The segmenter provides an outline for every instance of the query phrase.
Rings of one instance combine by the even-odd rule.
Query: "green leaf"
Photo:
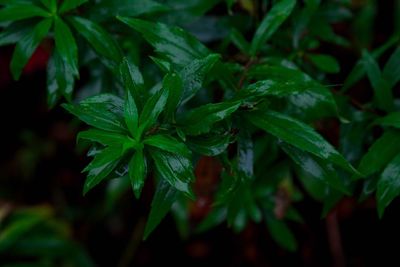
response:
[[[269,111],[257,112],[253,112],[247,115],[246,116],[247,120],[254,124],[257,127],[298,148],[328,161],[352,173],[359,175],[358,171],[354,169],[354,167],[344,159],[342,155],[319,134],[312,128],[310,126],[283,114],[268,110]]]
[[[176,139],[171,136],[167,135],[151,135],[144,140],[143,143],[147,145],[152,146],[171,153],[180,155],[184,157],[190,157],[191,153],[185,145]]]
[[[385,81],[387,81],[388,85],[389,88],[393,88],[400,80],[400,63],[399,65],[400,59],[400,47],[397,47],[397,48],[393,53],[384,67],[383,72],[382,70],[382,75]]]
[[[243,34],[236,29],[234,28],[232,28],[230,34],[230,38],[232,42],[240,51],[241,52],[245,54],[248,54],[250,50],[250,45],[244,37]]]
[[[189,135],[198,135],[209,132],[211,128],[215,123],[225,119],[238,109],[241,103],[242,102],[237,101],[233,102],[224,102],[213,104],[209,104],[190,110],[182,119],[178,120],[179,124],[184,132]]]
[[[19,21],[14,23],[13,23],[9,26],[1,31],[0,36],[0,46],[2,46],[16,43],[22,38],[30,32],[31,32],[33,28],[31,24],[31,22],[23,21]]]
[[[269,232],[274,240],[281,246],[286,249],[290,251],[295,251],[297,248],[297,242],[293,234],[284,221],[274,218],[273,215],[266,215],[266,221],[269,231]]]
[[[72,10],[82,5],[87,2],[89,1],[87,0],[64,0],[62,4],[59,11],[61,14]]]
[[[47,67],[47,79],[48,105],[53,108],[61,95],[64,95],[67,100],[71,101],[73,91],[75,82],[75,78],[71,68],[65,68],[64,62],[59,54],[57,50],[54,50],[52,55],[49,60]]]
[[[130,91],[128,90],[126,95],[127,95],[125,104],[124,109],[124,119],[128,129],[132,136],[133,137],[137,134],[138,128],[139,117],[137,108],[135,102],[135,101],[132,96]]]
[[[183,81],[183,90],[184,88],[183,94],[181,98],[182,100],[182,104],[186,103],[189,100],[201,89],[206,78],[210,71],[220,59],[220,55],[216,54],[211,54],[201,59],[196,59],[187,65],[181,70],[180,75]]]
[[[400,154],[396,154],[398,155],[387,165],[382,174],[378,182],[377,187],[377,192],[378,212],[380,217],[382,217],[385,209],[393,200],[396,196],[400,195]]]
[[[41,0],[42,4],[52,13],[55,14],[57,10],[57,0]]]
[[[120,74],[126,90],[129,91],[133,98],[136,104],[139,108],[139,111],[142,106],[143,98],[145,94],[144,89],[144,83],[142,75],[138,68],[138,67],[133,64],[126,58],[124,58],[120,65]]]
[[[64,63],[65,68],[71,70],[75,77],[79,77],[78,62],[78,51],[77,47],[76,42],[68,25],[64,23],[61,19],[57,17],[54,21],[54,30],[55,42],[56,48]]]
[[[80,17],[74,16],[76,17],[69,17],[69,20],[74,27],[78,33],[82,35],[94,49],[97,53],[112,61],[117,64],[121,63],[122,57],[122,53],[118,45],[114,39],[99,25],[89,20]]]
[[[141,198],[140,197],[141,193],[147,173],[147,162],[144,154],[142,149],[138,149],[134,154],[130,162],[129,163],[129,175],[134,193],[137,199]]]
[[[159,224],[162,220],[167,214],[171,208],[172,205],[177,199],[180,194],[176,189],[163,179],[161,179],[158,184],[153,200],[151,204],[151,209],[149,217],[145,228],[144,235],[144,240],[146,240],[151,233]]]
[[[337,60],[333,57],[329,55],[319,54],[309,54],[308,56],[311,61],[316,67],[325,72],[330,73],[338,73],[340,70],[340,66]]]
[[[380,69],[378,63],[374,59],[367,51],[363,51],[363,63],[372,86],[373,87],[376,100],[379,107],[387,111],[392,109],[393,103],[393,97],[390,85],[383,77]]]
[[[166,75],[163,80],[163,88],[167,88],[169,94],[165,109],[165,117],[174,120],[176,110],[179,104],[183,91],[183,85],[181,77],[177,74],[173,72]]]
[[[376,120],[375,121],[376,124],[379,124],[383,126],[389,126],[393,127],[400,128],[400,112],[394,112],[390,113],[384,117]]]
[[[277,2],[267,14],[264,18],[261,23],[257,29],[252,41],[250,49],[250,53],[253,57],[271,36],[272,36],[281,25],[290,15],[296,3],[296,0],[282,0]]]
[[[155,94],[149,98],[147,102],[145,104],[142,112],[139,119],[139,136],[150,127],[154,125],[157,120],[158,117],[163,110],[167,102],[169,93],[168,88],[164,87]]]
[[[90,164],[86,166],[86,167],[83,171],[88,173],[86,181],[85,181],[83,193],[84,195],[108,176],[117,166],[122,156],[122,151],[121,146],[117,146],[113,147],[108,147],[104,149],[96,155]]]
[[[208,135],[194,136],[187,139],[187,144],[191,150],[202,155],[211,156],[215,156],[220,154],[224,152],[227,148],[230,143],[231,138],[231,134],[219,134],[217,135]]]
[[[78,141],[82,139],[87,140],[94,142],[96,142],[106,146],[111,146],[115,147],[118,146],[122,146],[128,140],[129,140],[127,136],[113,132],[111,132],[95,129],[90,129],[88,130],[79,132],[77,139]]]
[[[220,224],[226,219],[227,215],[227,209],[224,207],[217,207],[212,210],[212,211],[208,213],[207,217],[197,226],[196,232],[198,233],[202,233]]]
[[[62,105],[65,109],[89,125],[97,128],[102,130],[123,133],[127,132],[121,120],[119,106],[122,104],[117,102],[121,99],[114,96],[105,94],[83,100],[79,105],[65,104]]]
[[[252,179],[254,174],[254,148],[250,133],[248,132],[244,129],[243,128],[239,134],[239,136],[237,142],[238,147],[237,150],[238,164],[237,162],[238,167],[238,171],[247,179]]]
[[[17,4],[15,5],[7,6],[1,9],[0,12],[0,22],[13,21],[21,20],[30,18],[35,17],[50,17],[50,13],[39,7],[32,4]]]
[[[170,61],[178,66],[184,67],[195,59],[203,58],[209,54],[209,50],[194,37],[182,29],[177,27],[171,27],[161,23],[155,23],[143,20],[117,16],[120,21],[126,24],[142,34],[146,41],[154,47],[157,53],[165,57]]]
[[[344,182],[338,175],[336,171],[332,165],[312,156],[307,153],[289,145],[284,143],[280,144],[282,148],[290,157],[304,172],[308,174],[307,176],[316,179],[320,180],[332,187],[345,194],[350,195],[351,193],[347,186]]]
[[[361,160],[358,170],[366,177],[378,172],[384,168],[389,162],[400,150],[400,144],[399,139],[400,135],[398,131],[387,131],[369,147],[368,151]]]
[[[165,180],[172,186],[183,193],[190,198],[193,199],[194,197],[193,193],[190,187],[190,183],[194,180],[193,168],[190,160],[180,155],[162,151],[163,150],[151,150],[151,155],[154,160],[156,167],[157,171],[160,173],[161,177]]]
[[[150,0],[142,1],[144,0],[104,0],[99,3],[95,5],[90,9],[90,13],[92,18],[97,21],[103,21],[118,15],[123,16],[128,16],[133,17],[143,15],[143,14],[158,13],[169,11],[171,9],[169,6]]]
[[[37,24],[32,31],[19,40],[15,48],[12,58],[11,65],[10,65],[14,80],[18,80],[21,74],[24,67],[27,63],[29,59],[32,55],[41,42],[46,36],[52,24],[52,19],[45,19]]]

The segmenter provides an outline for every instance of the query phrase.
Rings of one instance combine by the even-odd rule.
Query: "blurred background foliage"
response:
[[[88,162],[85,153],[88,148],[83,142],[76,146],[75,135],[84,127],[55,104],[63,97],[80,100],[103,91],[117,93],[123,89],[112,73],[114,68],[107,58],[95,56],[96,52],[83,38],[77,40],[81,68],[80,79],[75,81],[75,92],[46,92],[46,68],[54,43],[51,38],[45,39],[28,62],[18,83],[12,81],[9,69],[13,47],[7,42],[0,43],[0,92],[2,128],[0,174],[0,266],[150,266],[168,263],[201,266],[212,264],[227,266],[345,266],[377,266],[395,259],[397,247],[389,245],[400,238],[398,210],[399,199],[388,207],[383,218],[378,219],[374,193],[381,173],[385,166],[371,167],[371,159],[361,157],[378,139],[392,147],[394,152],[374,154],[390,160],[398,149],[398,133],[391,127],[396,123],[385,115],[400,107],[398,83],[393,83],[393,99],[375,99],[374,94],[380,81],[377,73],[391,77],[390,71],[400,66],[398,58],[400,27],[400,0],[306,0],[300,1],[290,18],[261,49],[262,55],[274,55],[258,58],[266,69],[251,68],[249,84],[262,71],[277,79],[295,79],[292,72],[283,72],[279,67],[289,67],[293,63],[316,80],[329,86],[338,106],[339,117],[343,124],[333,117],[337,111],[316,106],[304,108],[308,102],[293,96],[288,98],[291,104],[285,112],[304,121],[311,122],[353,164],[370,177],[359,184],[350,183],[348,176],[342,181],[333,181],[334,188],[314,178],[316,174],[293,164],[279,152],[281,148],[293,158],[305,158],[301,151],[280,145],[268,138],[254,138],[255,183],[242,185],[238,194],[243,197],[226,200],[224,194],[213,194],[229,185],[228,160],[223,157],[202,156],[196,159],[194,190],[198,198],[193,202],[177,201],[172,208],[172,213],[146,242],[141,241],[155,185],[147,182],[140,200],[134,199],[128,179],[111,180],[83,197],[81,193],[85,177],[80,172]],[[131,62],[135,63],[142,71],[146,88],[154,88],[162,79],[163,73],[154,63],[162,64],[142,37],[115,19],[116,15],[142,18],[179,26],[191,33],[215,52],[220,53],[234,72],[248,71],[251,51],[249,41],[274,1],[238,0],[161,0],[157,1],[97,0],[80,6],[76,13],[102,25],[117,41]],[[188,105],[211,102],[222,92],[207,90],[197,95]],[[225,150],[233,137],[231,133],[221,132],[227,140],[220,149]],[[213,140],[193,140],[193,146],[202,142],[208,145]],[[286,108],[276,99],[277,108]],[[231,206],[217,205],[226,201]],[[229,228],[221,222],[228,220]],[[49,111],[48,104],[56,106]],[[258,223],[263,216],[265,223]],[[351,194],[343,196],[347,189]]]

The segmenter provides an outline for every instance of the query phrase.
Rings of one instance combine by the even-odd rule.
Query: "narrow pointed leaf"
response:
[[[78,141],[82,139],[87,140],[94,142],[96,142],[106,146],[111,146],[115,147],[118,146],[122,146],[126,141],[127,143],[128,137],[125,135],[119,134],[114,132],[110,132],[96,129],[90,129],[88,130],[79,132],[77,139]]]
[[[76,17],[69,17],[70,21],[78,33],[81,34],[94,49],[97,53],[112,61],[117,64],[121,63],[122,57],[122,53],[118,45],[114,39],[99,25],[89,20],[80,17],[74,16]]]
[[[6,28],[1,30],[0,37],[0,46],[2,46],[16,43],[22,38],[30,32],[31,32],[33,28],[31,24],[31,22],[22,21],[18,21],[11,24]]]
[[[151,210],[147,222],[144,233],[144,239],[146,240],[148,237],[159,224],[162,220],[167,214],[171,208],[172,205],[177,199],[180,194],[178,190],[177,190],[167,182],[166,182],[161,175],[161,178],[159,182],[151,204]]]
[[[127,91],[127,95],[124,110],[124,117],[126,125],[128,129],[132,136],[133,136],[137,133],[139,117],[137,107],[133,98],[130,91]]]
[[[56,48],[64,63],[65,69],[70,69],[73,74],[77,77],[79,76],[78,63],[78,51],[75,39],[68,25],[63,22],[59,17],[54,20],[54,30],[55,42]]]
[[[171,136],[165,135],[151,135],[145,139],[143,143],[147,145],[152,146],[171,153],[180,155],[184,157],[190,157],[191,154],[186,145],[180,142]]]
[[[227,134],[224,134],[220,135],[215,135],[207,136],[209,135],[191,137],[187,140],[187,144],[190,148],[193,151],[200,154],[200,155],[213,156],[219,155],[225,151],[230,143],[231,139],[231,135]]]
[[[118,19],[140,33],[146,40],[149,43],[155,48],[156,52],[165,57],[173,63],[182,67],[197,59],[203,58],[209,54],[209,50],[194,37],[182,29],[177,27],[171,27],[165,24],[159,23],[155,23],[139,19],[136,19],[118,16]]]
[[[141,193],[147,173],[147,162],[144,154],[142,149],[138,149],[133,155],[132,159],[129,163],[129,175],[131,183],[135,195],[139,200]]]
[[[145,131],[150,127],[156,122],[158,117],[163,110],[167,102],[169,93],[168,88],[163,88],[158,92],[150,97],[144,106],[142,113],[140,114],[139,123],[140,131],[141,133]]]
[[[398,155],[387,165],[382,174],[378,182],[377,187],[377,192],[378,212],[380,217],[382,217],[385,209],[393,200],[396,197],[400,195],[400,154],[396,154]]]
[[[122,151],[120,146],[115,147],[108,147],[103,150],[98,154],[95,157],[92,161],[83,171],[88,172],[87,178],[85,182],[84,187],[83,193],[85,194],[95,186],[103,180],[115,169],[119,162],[122,155]]]
[[[323,71],[327,73],[338,73],[340,70],[340,66],[336,59],[333,57],[329,55],[319,54],[310,54],[308,56],[312,63],[318,68]]]
[[[189,100],[201,89],[206,78],[210,71],[220,59],[220,55],[216,54],[211,54],[201,59],[196,59],[187,65],[181,70],[180,75],[183,81],[183,90],[184,88],[183,94],[181,97],[182,101],[180,102],[185,103]]]
[[[0,12],[0,22],[13,21],[21,20],[30,18],[35,17],[50,17],[50,13],[43,9],[39,7],[32,4],[17,4],[15,5],[7,6],[1,9]]]
[[[397,47],[397,48],[393,53],[384,67],[383,71],[382,72],[383,77],[388,83],[388,87],[391,88],[397,84],[400,80],[400,63],[399,65],[400,59],[400,47]]]
[[[342,155],[319,134],[312,128],[310,126],[283,114],[272,111],[257,112],[252,113],[246,116],[246,118],[257,127],[262,129],[282,140],[300,149],[311,153],[316,156],[326,160],[348,171],[358,175],[359,174],[350,163],[345,160]]]
[[[303,171],[307,173],[309,177],[320,180],[332,187],[345,194],[350,195],[349,189],[344,182],[338,175],[336,171],[332,165],[310,155],[306,152],[300,150],[296,148],[283,143],[281,146],[285,152]]]
[[[267,215],[266,220],[267,225],[269,230],[269,232],[273,238],[278,244],[284,248],[289,250],[290,251],[295,251],[297,248],[297,242],[292,232],[289,228],[284,221],[279,220],[273,217],[273,215]]]
[[[369,176],[382,170],[389,162],[400,150],[400,144],[399,140],[400,136],[400,132],[389,130],[391,131],[387,131],[370,146],[367,153],[362,158],[358,169],[365,177]]]
[[[238,101],[233,102],[223,102],[215,104],[209,104],[193,109],[185,115],[182,119],[178,120],[179,124],[182,125],[182,129],[186,134],[191,135],[198,135],[209,132],[211,128],[215,123],[225,119],[238,109],[241,103]]]
[[[190,198],[194,198],[193,192],[190,187],[190,184],[194,179],[193,169],[191,161],[185,157],[179,155],[166,152],[159,150],[151,150],[151,155],[154,160],[157,171],[160,173],[161,177],[165,180],[172,186],[183,193]]]
[[[55,13],[56,13],[57,9],[57,0],[41,0],[41,1],[43,4],[50,12]],[[66,2],[68,2],[67,0]]]
[[[400,112],[394,112],[390,113],[384,117],[376,120],[375,123],[384,126],[389,126],[397,128],[400,128]]]
[[[252,41],[250,49],[250,54],[254,56],[271,36],[272,36],[281,25],[290,15],[296,3],[296,0],[282,0],[277,2],[267,14],[264,18],[261,23],[257,29]]]
[[[26,35],[20,40],[18,42],[16,46],[12,57],[11,66],[11,71],[15,80],[18,80],[21,74],[23,69],[34,52],[41,42],[46,36],[52,24],[52,19],[45,19],[37,24],[31,32]]]
[[[64,13],[74,9],[82,5],[87,2],[89,1],[87,0],[66,0],[65,2],[64,0],[60,8],[60,13]]]
[[[166,87],[169,92],[168,100],[166,104],[165,110],[165,114],[166,118],[170,119],[174,119],[176,110],[178,106],[182,96],[183,90],[183,85],[181,77],[176,73],[168,73],[164,78],[163,82],[163,86],[165,89]]]
[[[142,102],[145,94],[144,89],[144,83],[142,75],[138,68],[138,67],[133,64],[126,58],[124,58],[119,67],[121,77],[124,84],[125,90],[129,91],[133,98],[136,104],[139,109],[139,111],[142,106]]]

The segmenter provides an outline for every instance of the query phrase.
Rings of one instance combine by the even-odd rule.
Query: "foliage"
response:
[[[293,204],[302,200],[304,192],[323,204],[323,215],[349,194],[364,199],[375,193],[379,216],[400,192],[400,103],[395,91],[400,79],[400,61],[399,32],[377,49],[369,49],[368,36],[362,30],[353,40],[336,33],[333,25],[344,22],[369,23],[371,18],[352,15],[351,1],[290,0],[268,1],[177,1],[173,0],[155,1],[126,0],[111,1],[1,0],[0,18],[3,28],[0,37],[0,45],[16,44],[10,67],[14,78],[18,79],[29,59],[40,44],[47,43],[52,49],[47,70],[48,106],[53,107],[64,97],[66,102],[61,106],[91,127],[78,135],[78,140],[90,145],[88,155],[94,159],[84,170],[87,174],[83,193],[114,180],[129,180],[135,196],[140,198],[143,187],[152,179],[156,185],[144,237],[148,236],[172,208],[178,225],[188,224],[187,203],[196,199],[194,167],[203,156],[214,157],[223,166],[215,193],[213,210],[198,226],[198,231],[204,231],[224,221],[236,231],[242,231],[249,221],[265,222],[276,242],[289,250],[296,250],[296,239],[288,226],[288,221],[302,222],[302,217]],[[350,48],[359,50],[360,58],[348,75],[333,50]],[[368,78],[372,98],[364,103],[354,103],[351,91],[360,81]],[[318,125],[331,120],[341,125],[339,137],[328,142]],[[207,12],[221,6],[228,10],[211,17]],[[347,75],[343,85],[331,85],[333,79]],[[284,202],[280,213],[275,209]],[[323,49],[327,44],[333,51]],[[384,63],[382,55],[389,55]]]

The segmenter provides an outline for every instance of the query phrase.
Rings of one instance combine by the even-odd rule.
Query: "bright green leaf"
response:
[[[125,104],[124,109],[124,119],[127,127],[133,138],[137,133],[138,129],[138,127],[139,117],[137,107],[135,101],[132,96],[130,91],[128,90],[126,95],[127,95]]]
[[[50,17],[50,13],[39,7],[32,4],[17,4],[15,5],[7,6],[1,9],[0,12],[0,22],[13,21],[14,21],[31,18],[34,17]]]
[[[41,1],[46,8],[47,6],[47,8],[51,13],[55,14],[57,10],[57,0],[41,0]],[[65,1],[63,2],[67,2],[69,1]]]
[[[41,42],[46,36],[52,24],[52,19],[45,19],[36,25],[33,30],[19,40],[16,46],[12,58],[11,65],[11,71],[15,80],[18,80],[21,74],[24,67],[27,63],[29,59],[32,55]]]
[[[184,157],[188,157],[189,158],[191,154],[186,145],[180,142],[171,136],[165,135],[151,135],[144,140],[143,143],[147,145],[152,146],[171,153],[180,155]]]
[[[112,146],[114,147],[121,146],[126,142],[127,142],[128,138],[126,135],[118,134],[120,133],[111,132],[95,129],[90,129],[88,130],[79,132],[77,139],[78,141],[82,139],[91,141],[99,143],[103,145]]]
[[[144,183],[147,173],[147,162],[144,154],[142,149],[137,149],[134,153],[132,158],[129,164],[129,175],[131,182],[131,184],[135,195],[139,200]]]
[[[133,64],[126,58],[124,58],[119,67],[121,77],[124,84],[125,90],[129,91],[133,98],[136,104],[139,108],[139,111],[142,106],[143,98],[145,94],[144,89],[144,83],[142,75],[138,68]]]

